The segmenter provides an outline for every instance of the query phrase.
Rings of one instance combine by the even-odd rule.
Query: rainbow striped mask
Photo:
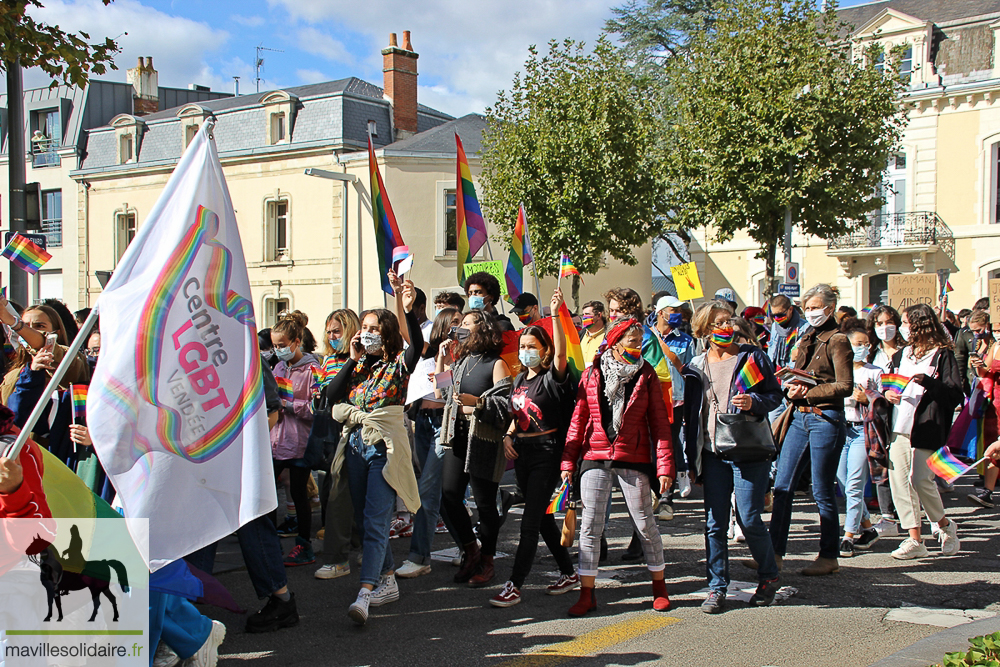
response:
[[[722,327],[714,327],[711,334],[711,341],[719,347],[727,347],[732,344],[735,336],[735,330],[733,326],[729,325]]]

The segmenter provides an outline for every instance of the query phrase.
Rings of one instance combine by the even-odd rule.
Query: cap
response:
[[[733,303],[737,302],[735,291],[731,288],[721,288],[717,290],[714,296],[717,298]]]
[[[658,300],[655,306],[655,310],[658,312],[666,308],[675,307],[679,307],[683,302],[671,295],[665,295]]]
[[[537,298],[532,294],[528,292],[524,292],[518,296],[513,305],[512,312],[516,315],[522,312],[529,307],[539,305]]]

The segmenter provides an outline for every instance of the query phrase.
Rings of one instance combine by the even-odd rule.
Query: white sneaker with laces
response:
[[[346,563],[324,565],[314,572],[314,577],[318,579],[325,580],[341,577],[350,574],[350,567],[349,562],[344,562]]]
[[[960,549],[960,542],[957,533],[957,527],[954,521],[949,519],[949,523],[944,528],[939,531],[938,538],[940,542],[942,555],[953,555],[958,553]]]
[[[682,471],[677,473],[677,481],[679,493],[682,498],[686,498],[690,496],[692,488],[690,477],[688,471]]]
[[[383,575],[378,585],[371,593],[370,602],[370,606],[378,606],[399,600],[399,591],[397,582],[394,574]]]
[[[396,576],[403,578],[412,578],[431,573],[431,566],[428,564],[420,564],[405,560],[400,568],[396,569]]]
[[[930,555],[922,540],[920,541],[907,537],[898,548],[891,553],[892,557],[901,560],[907,560],[911,559],[924,558]]]
[[[179,656],[167,645],[161,641],[157,647],[153,662],[153,667],[175,667],[180,664],[181,660]]]
[[[878,533],[880,537],[895,537],[900,534],[899,527],[897,522],[883,518],[873,526]]]
[[[218,648],[225,639],[226,631],[225,625],[218,621],[213,620],[209,636],[201,648],[185,662],[185,667],[216,667],[218,660]]]
[[[356,600],[349,608],[348,615],[355,624],[360,625],[364,625],[368,619],[369,611],[370,599],[372,591],[362,588],[359,592]]]

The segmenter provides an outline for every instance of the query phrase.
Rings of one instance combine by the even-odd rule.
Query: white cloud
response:
[[[331,79],[327,75],[320,71],[311,69],[300,69],[296,71],[296,75],[303,84],[312,84],[328,81]]]
[[[401,43],[403,30],[410,30],[414,50],[421,55],[419,61],[421,102],[457,115],[473,111],[481,112],[495,100],[497,91],[509,88],[515,72],[521,68],[528,55],[528,46],[534,44],[543,50],[550,39],[561,40],[568,37],[593,43],[600,32],[615,0],[479,0],[471,6],[468,0],[423,0],[419,2],[402,3],[392,0],[369,0],[357,4],[339,0],[267,0],[271,8],[283,8],[294,20],[309,24],[336,24],[367,39],[367,56],[359,64],[365,68],[359,74],[381,85],[381,49],[387,45],[389,32],[396,32]],[[300,48],[309,49],[309,44],[300,44]]]
[[[264,25],[266,21],[263,17],[256,15],[249,16],[235,15],[236,14],[230,16],[230,20],[246,27],[259,27]]]
[[[298,46],[306,52],[323,57],[330,61],[348,64],[354,63],[355,59],[342,42],[312,27],[307,27],[298,31]]]

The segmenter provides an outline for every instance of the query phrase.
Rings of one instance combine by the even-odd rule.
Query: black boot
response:
[[[282,628],[292,627],[299,623],[294,593],[291,593],[288,601],[284,601],[272,594],[263,608],[247,619],[245,629],[246,633],[257,633],[270,632]]]
[[[641,542],[637,534],[633,533],[631,541],[622,557],[622,562],[638,562],[644,560],[644,554]]]

